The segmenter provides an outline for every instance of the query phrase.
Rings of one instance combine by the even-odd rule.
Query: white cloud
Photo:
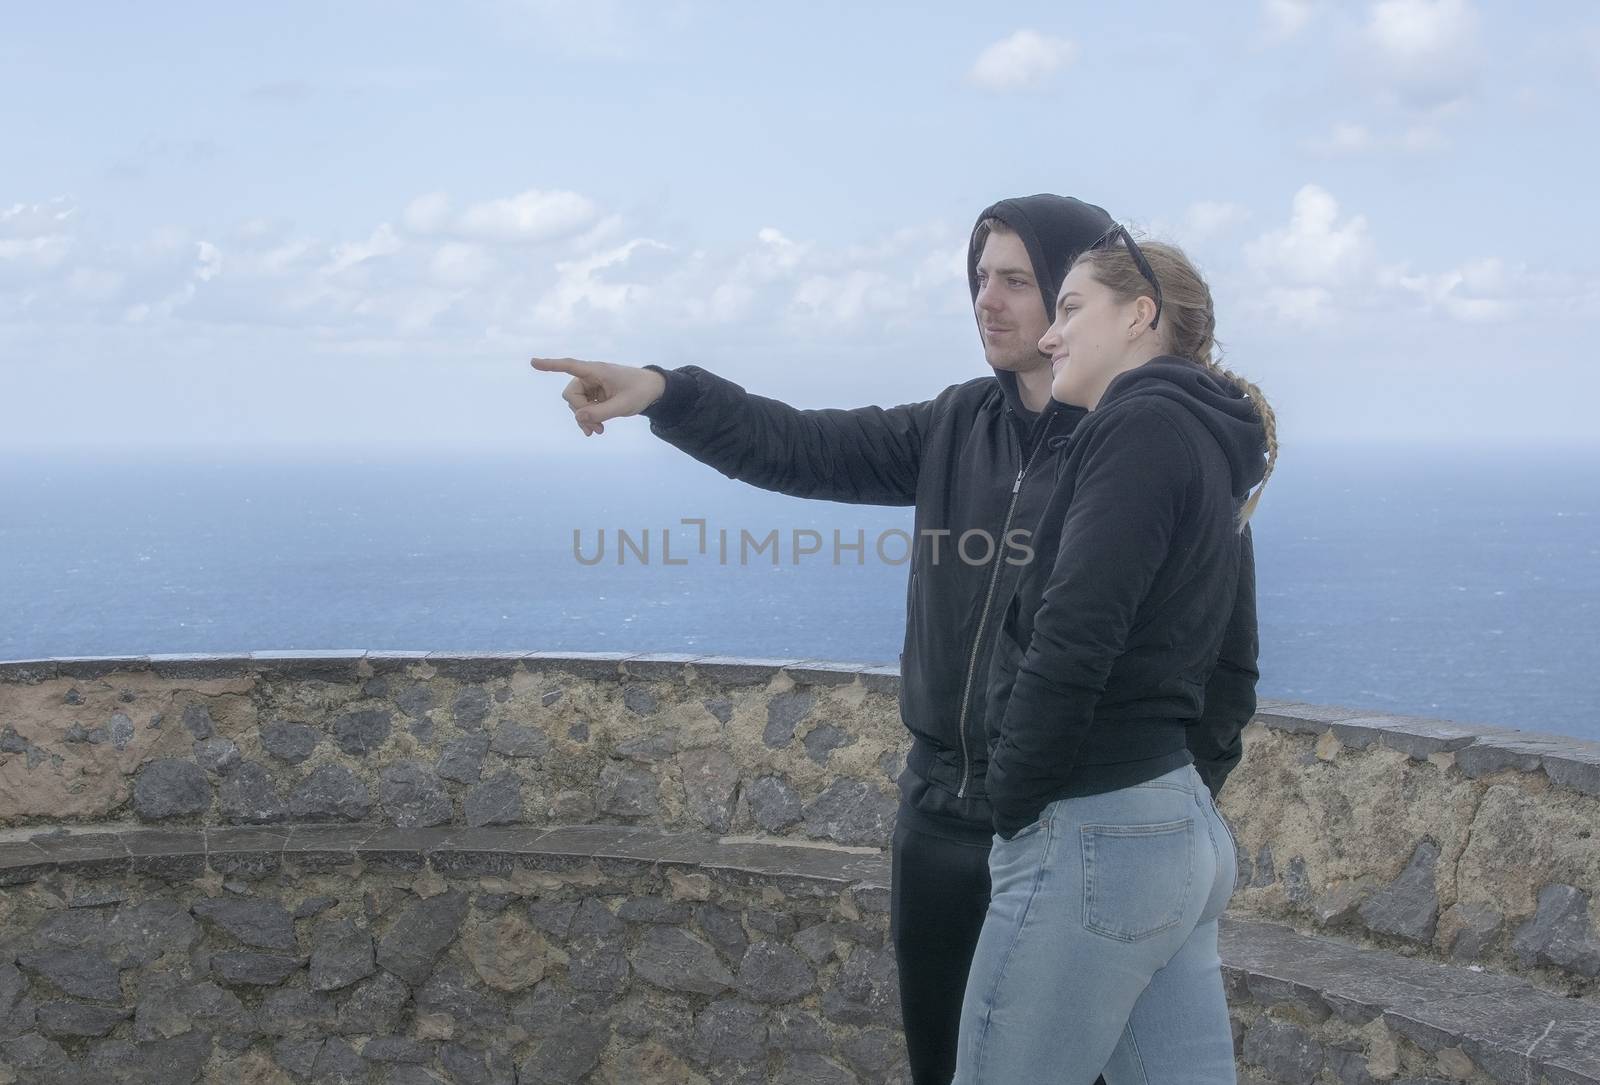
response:
[[[537,242],[550,240],[575,233],[594,220],[596,209],[588,199],[572,192],[530,190],[512,197],[471,205],[459,216],[458,227],[463,234],[485,240]]]
[[[435,192],[416,197],[407,205],[402,214],[401,220],[406,229],[414,233],[426,235],[440,232],[446,228],[448,221],[450,202],[447,194]]]
[[[1072,60],[1077,49],[1069,39],[1043,35],[1030,29],[1025,29],[987,47],[979,56],[969,74],[969,79],[978,86],[995,91],[1016,90],[1041,85],[1049,76]]]
[[[1263,11],[1270,36],[1277,40],[1284,40],[1296,36],[1310,21],[1319,6],[1317,0],[1263,0]]]
[[[59,197],[44,203],[30,204],[16,203],[0,210],[0,276],[6,276],[8,264],[16,275],[30,275],[63,267],[73,248],[74,242],[72,231],[75,208],[64,198]]]
[[[801,282],[794,292],[793,303],[799,310],[833,324],[848,324],[868,315],[882,316],[905,309],[909,300],[905,284],[881,271],[866,269],[854,269],[837,275],[814,275]]]
[[[15,203],[8,208],[0,209],[0,237],[14,239],[26,239],[58,235],[65,232],[75,210],[63,196],[41,204],[29,204]]]
[[[1251,267],[1270,279],[1286,280],[1293,285],[1329,288],[1348,284],[1358,279],[1371,263],[1372,247],[1364,217],[1358,214],[1341,220],[1337,201],[1328,191],[1314,184],[1307,184],[1294,195],[1289,223],[1283,228],[1267,232],[1246,246],[1245,255]]]
[[[1291,324],[1324,325],[1363,314],[1393,316],[1400,312],[1432,314],[1454,322],[1472,324],[1506,321],[1538,311],[1566,315],[1593,309],[1600,281],[1507,262],[1487,255],[1438,272],[1412,270],[1410,263],[1380,260],[1363,215],[1343,215],[1335,198],[1317,185],[1306,185],[1296,194],[1289,224],[1265,234],[1243,247],[1251,280],[1240,288],[1242,307]]]
[[[402,243],[390,223],[381,223],[365,241],[344,243],[334,246],[329,259],[320,269],[320,274],[332,277],[357,268],[373,259],[392,255],[400,250]]]
[[[1405,264],[1382,269],[1378,281],[1384,288],[1409,295],[1424,312],[1437,312],[1464,324],[1504,321],[1538,312],[1570,319],[1579,312],[1594,309],[1600,280],[1586,280],[1567,274],[1530,268],[1527,264],[1509,264],[1497,257],[1482,257],[1439,273],[1412,272]]]
[[[1462,98],[1475,80],[1480,59],[1478,13],[1468,0],[1378,0],[1371,8],[1363,36],[1383,76],[1402,103],[1423,109],[1445,108]]]
[[[215,279],[222,271],[222,255],[215,245],[207,241],[198,241],[196,245],[196,261],[195,278],[203,282]]]
[[[477,205],[492,211],[476,219],[438,193],[411,200],[399,216],[342,237],[307,236],[266,218],[249,218],[206,237],[181,226],[162,227],[130,246],[90,234],[65,235],[74,245],[47,275],[34,264],[0,262],[0,317],[23,312],[34,326],[140,323],[175,341],[229,327],[247,332],[269,326],[314,339],[319,349],[388,355],[409,345],[540,340],[557,333],[573,347],[650,352],[664,332],[725,330],[734,337],[781,332],[788,340],[848,345],[864,322],[946,316],[965,309],[964,231],[941,224],[902,229],[849,245],[823,247],[769,224],[736,243],[705,250],[640,236],[620,215],[593,215],[586,228],[530,254],[524,239],[537,231],[539,208],[517,197]],[[0,239],[32,260],[56,239],[40,232],[77,217],[63,208],[7,212],[7,230],[40,237]],[[490,236],[470,237],[467,226],[477,226]]]
[[[71,249],[71,239],[65,235],[54,235],[24,238],[0,238],[0,261],[11,262],[40,269],[55,268],[63,263]]]
[[[636,252],[645,247],[666,251],[668,246],[650,239],[636,239],[607,251],[556,264],[557,282],[537,303],[533,314],[542,324],[558,328],[570,327],[580,314],[598,313],[619,314],[631,298],[641,298],[649,290],[643,283],[607,281],[600,274],[610,269],[624,267]]]
[[[1507,278],[1505,268],[1499,259],[1488,258],[1437,274],[1408,274],[1400,270],[1385,272],[1381,278],[1383,283],[1415,294],[1423,303],[1425,309],[1439,308],[1455,319],[1471,322],[1479,322],[1505,319],[1514,313],[1514,305],[1507,296]]]
[[[572,236],[592,225],[598,216],[597,206],[585,196],[569,191],[529,190],[513,196],[472,204],[456,215],[452,215],[449,197],[442,193],[429,193],[412,200],[402,212],[401,222],[409,232],[424,236],[446,234],[488,242],[544,243]]]
[[[495,261],[482,246],[464,243],[450,242],[440,245],[434,253],[430,262],[430,271],[434,280],[443,285],[454,286],[471,286],[481,283],[494,271]]]

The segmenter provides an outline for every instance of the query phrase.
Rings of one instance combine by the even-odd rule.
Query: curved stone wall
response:
[[[656,655],[329,652],[0,663],[0,1084],[23,1081],[675,1082],[892,1082],[904,1079],[887,917],[889,836],[904,748],[893,669],[813,662]],[[1589,901],[1600,883],[1600,745],[1533,733],[1265,701],[1221,802],[1241,844],[1241,870],[1223,950],[1246,1081],[1600,1081],[1600,946]]]
[[[1600,744],[1524,731],[1463,727],[1435,720],[1380,716],[1319,706],[1265,703],[1246,733],[1246,757],[1225,786],[1222,807],[1234,825],[1241,847],[1240,884],[1229,906],[1234,913],[1270,917],[1411,954],[1522,975],[1553,991],[1594,996],[1600,971],[1600,935],[1590,903],[1600,884]]]
[[[4,959],[0,966],[0,1079],[12,1082],[371,1082],[500,1085],[540,1082],[880,1082],[904,1077],[893,956],[884,939],[888,873],[876,851],[815,847],[779,849],[622,827],[423,829],[306,825],[113,831],[0,845],[0,880],[16,886],[3,897]]]
[[[0,825],[96,823],[165,824],[259,824],[374,821],[406,827],[611,822],[723,833],[752,832],[882,846],[896,810],[894,781],[903,765],[894,671],[846,664],[700,659],[684,656],[305,653],[0,664]]]

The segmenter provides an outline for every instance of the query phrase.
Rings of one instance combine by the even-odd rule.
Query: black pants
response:
[[[891,933],[896,954],[903,1023],[914,1085],[949,1085],[955,1069],[960,1016],[967,976],[989,902],[988,846],[956,841],[914,830],[902,823],[897,825],[892,842]]]

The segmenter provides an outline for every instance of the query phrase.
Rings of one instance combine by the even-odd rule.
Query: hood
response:
[[[1170,355],[1158,357],[1112,379],[1095,411],[1103,411],[1113,403],[1153,395],[1161,396],[1183,405],[1214,435],[1230,467],[1233,496],[1240,501],[1263,479],[1267,449],[1265,429],[1253,404],[1235,384],[1216,372],[1188,359]]]
[[[1023,241],[1030,258],[1046,312],[1053,312],[1062,280],[1072,260],[1106,234],[1114,222],[1103,209],[1075,198],[1048,194],[1002,200],[985,209],[976,219],[967,257],[967,270],[971,295],[975,304],[978,289],[976,266],[980,255],[975,244],[977,224],[988,218],[997,218],[1014,230]],[[996,369],[995,374],[1012,409],[1024,419],[1036,416],[1023,405],[1016,374]]]

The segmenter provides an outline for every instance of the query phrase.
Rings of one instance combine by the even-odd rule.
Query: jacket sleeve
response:
[[[1240,536],[1240,562],[1235,600],[1216,664],[1205,688],[1202,717],[1188,728],[1188,747],[1195,760],[1196,768],[1214,797],[1218,795],[1228,774],[1242,758],[1242,731],[1255,713],[1258,673],[1258,636],[1252,532],[1248,523]]]
[[[667,391],[642,413],[650,422],[652,433],[728,477],[791,496],[861,504],[914,505],[921,455],[939,400],[883,408],[872,406],[850,409],[801,410],[775,400],[747,393],[741,386],[692,365],[669,371],[648,365],[667,379]]]
[[[1092,428],[1077,471],[1062,480],[1074,488],[1062,530],[1060,545],[1017,675],[989,767],[988,788],[996,830],[1007,837],[1035,819],[1081,746],[1115,661],[1123,654],[1134,619],[1170,549],[1196,468],[1188,440],[1158,407],[1131,405]]]

